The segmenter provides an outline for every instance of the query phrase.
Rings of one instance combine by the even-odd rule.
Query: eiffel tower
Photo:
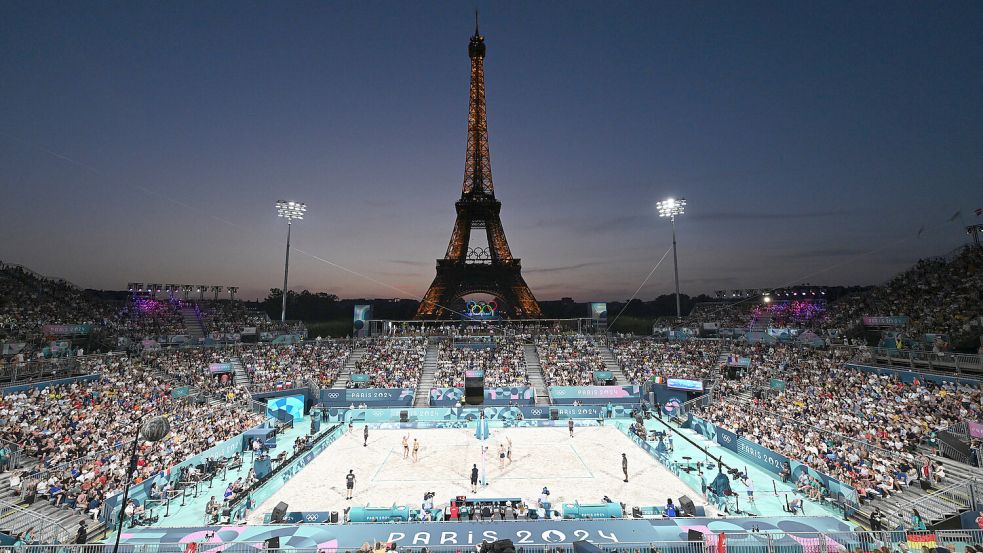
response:
[[[537,318],[543,316],[540,307],[522,276],[520,260],[512,257],[500,219],[501,203],[495,198],[490,163],[486,117],[483,61],[486,50],[484,38],[479,34],[476,15],[476,28],[468,47],[471,66],[467,153],[462,195],[455,205],[457,217],[445,257],[437,260],[436,276],[418,308],[417,319],[452,318],[455,314],[449,307],[468,294],[481,293],[495,296],[500,310],[514,318]],[[472,229],[485,229],[488,248],[469,248]]]

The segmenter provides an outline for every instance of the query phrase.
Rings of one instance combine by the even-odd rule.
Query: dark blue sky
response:
[[[669,223],[656,217],[653,203],[669,195],[687,196],[691,207],[678,224],[680,273],[684,293],[807,282],[822,284],[877,284],[921,257],[945,253],[967,240],[961,229],[983,203],[983,2],[481,2],[481,28],[488,45],[486,71],[491,160],[506,233],[538,298],[623,299],[631,294],[671,243]],[[472,2],[6,2],[0,5],[0,258],[91,287],[121,288],[128,282],[238,284],[249,298],[281,285],[284,224],[274,216],[273,202],[281,198],[308,202],[310,217],[295,227],[295,247],[365,276],[358,276],[299,252],[292,256],[291,287],[330,291],[343,296],[420,297],[449,238],[463,175],[469,67],[466,46],[474,24]],[[639,295],[647,299],[672,290],[671,255]]]

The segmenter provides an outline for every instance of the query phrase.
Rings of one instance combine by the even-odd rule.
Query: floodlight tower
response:
[[[307,209],[304,203],[280,200],[276,202],[276,206],[278,217],[287,219],[288,227],[284,275],[284,282],[282,292],[282,301],[281,322],[286,321],[287,294],[288,272],[290,244],[290,234],[293,220],[302,220]]]
[[[677,319],[681,319],[681,314],[679,284],[675,224],[676,217],[683,214],[686,204],[686,200],[682,198],[678,199],[669,198],[663,201],[657,202],[657,209],[660,217],[669,217],[672,224],[672,241],[675,279],[675,288]]]

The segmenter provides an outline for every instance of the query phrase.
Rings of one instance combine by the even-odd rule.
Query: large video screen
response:
[[[704,391],[704,389],[702,381],[698,380],[679,379],[669,378],[667,381],[667,388],[682,390],[700,392]]]

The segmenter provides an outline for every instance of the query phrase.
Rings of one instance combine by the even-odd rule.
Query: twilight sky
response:
[[[983,205],[983,7],[980,2],[481,2],[481,30],[487,41],[486,82],[492,167],[506,234],[533,291],[540,299],[617,300],[629,297],[671,244],[670,224],[656,217],[653,203],[670,195],[687,197],[691,206],[678,223],[681,288],[690,294],[723,288],[880,283],[923,256],[943,254],[965,242],[964,224],[983,221],[972,210]],[[295,226],[290,288],[333,292],[343,297],[421,297],[448,242],[463,178],[469,67],[466,44],[473,29],[473,2],[132,2],[7,2],[0,6],[0,258],[89,287],[120,289],[128,282],[236,284],[249,299],[281,285],[285,224],[273,214],[277,198],[308,202],[309,218]],[[672,290],[671,254],[638,295],[645,300]]]

